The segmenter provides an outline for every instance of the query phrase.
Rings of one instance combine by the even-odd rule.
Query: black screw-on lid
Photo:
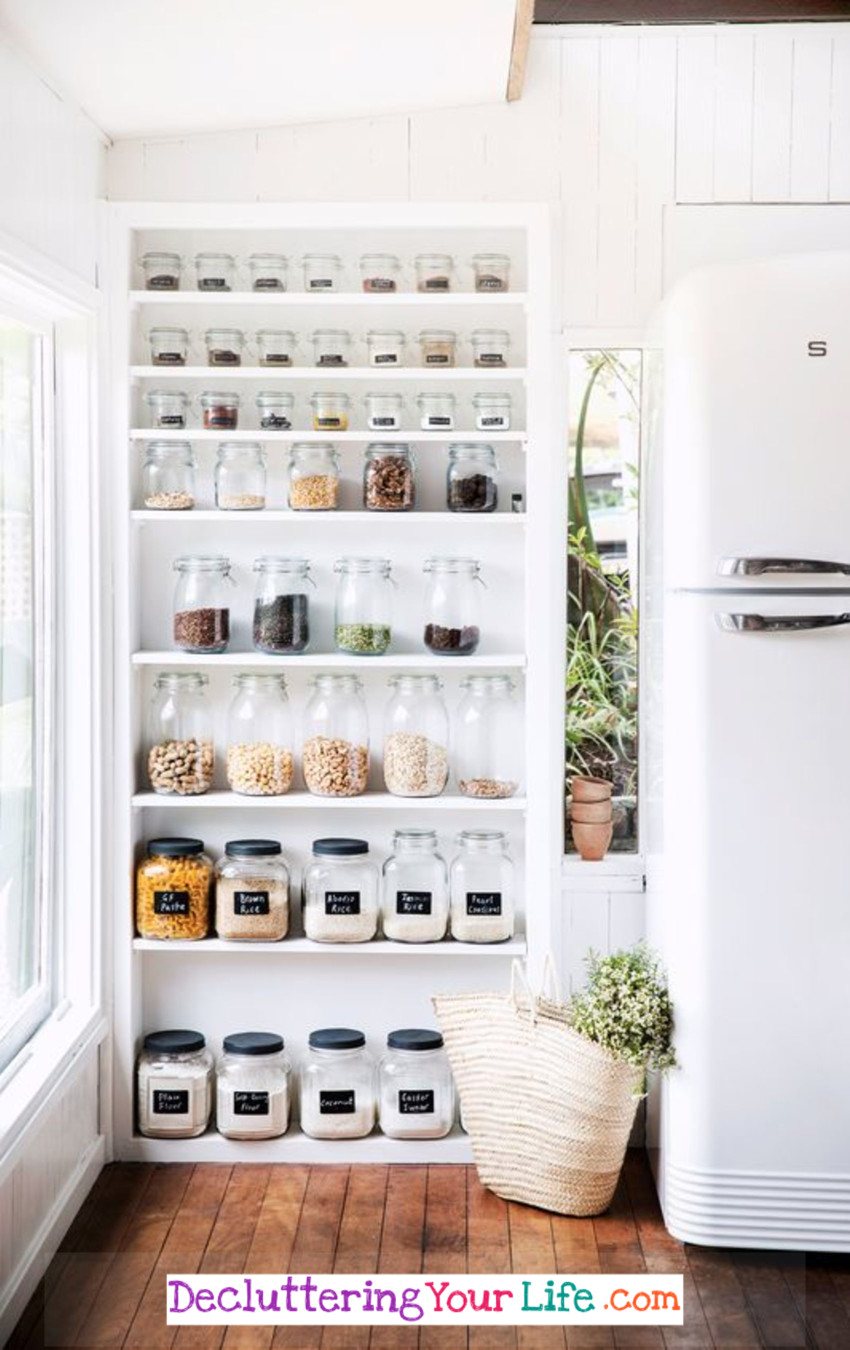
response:
[[[245,839],[241,840],[230,841],[225,844],[225,852],[228,857],[253,857],[282,854],[282,845],[277,841],[261,839]]]
[[[443,1037],[439,1031],[427,1029],[413,1029],[409,1028],[391,1031],[387,1037],[387,1046],[392,1048],[410,1051],[422,1051],[438,1049],[444,1045]]]
[[[356,1029],[344,1028],[326,1028],[315,1030],[309,1034],[309,1044],[311,1048],[334,1050],[344,1050],[364,1047],[366,1040],[364,1033]]]
[[[225,1037],[223,1043],[223,1049],[227,1053],[250,1056],[258,1056],[276,1054],[284,1049],[284,1040],[282,1036],[273,1033],[257,1032],[245,1032],[232,1034]]]
[[[194,856],[203,852],[204,845],[202,840],[186,837],[155,838],[148,842],[148,855],[174,857]]]
[[[205,1048],[206,1043],[203,1034],[194,1030],[180,1029],[164,1030],[147,1034],[144,1040],[144,1049],[157,1053],[168,1054],[186,1054],[199,1052]]]
[[[313,841],[313,853],[318,856],[354,856],[366,854],[369,850],[369,843],[363,840],[343,838],[324,838]]]

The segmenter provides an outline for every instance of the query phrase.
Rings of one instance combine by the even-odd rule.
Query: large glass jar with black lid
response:
[[[335,642],[337,650],[360,656],[383,655],[390,647],[392,632],[392,581],[390,560],[383,558],[359,557],[343,557],[334,564],[334,570],[338,577],[335,610]]]
[[[449,723],[440,680],[433,674],[405,674],[393,676],[390,682],[392,693],[386,708],[384,722],[383,773],[386,790],[391,794],[402,797],[431,797],[440,795],[446,787],[449,765]]]
[[[155,792],[165,795],[197,795],[205,793],[212,784],[214,772],[213,718],[206,694],[209,681],[206,675],[193,671],[161,672],[156,678],[149,713],[147,769],[150,785]]]
[[[174,601],[173,622],[174,645],[181,650],[213,655],[227,650],[230,638],[230,593],[232,585],[230,559],[221,555],[185,555],[175,559],[173,566],[178,575]]]
[[[379,1121],[382,1132],[390,1138],[405,1139],[433,1139],[445,1137],[453,1128],[455,1113],[455,1092],[450,1068],[441,1032],[430,1029],[407,1028],[391,1031],[387,1037],[387,1051],[379,1066]]]
[[[266,506],[266,469],[265,456],[261,443],[250,441],[224,441],[219,446],[215,475],[216,504],[219,510],[260,510]]]
[[[510,939],[514,932],[515,894],[515,867],[509,852],[507,834],[491,830],[467,830],[458,835],[459,852],[450,866],[451,937],[459,941],[478,943],[500,942]]]
[[[424,645],[435,654],[449,656],[465,656],[476,652],[480,639],[479,600],[480,566],[477,560],[467,557],[439,556],[425,560],[424,569],[427,579],[425,596]]]
[[[524,741],[521,710],[515,698],[515,688],[510,676],[503,674],[468,676],[463,685],[464,694],[456,713],[454,743],[455,769],[460,791],[464,796],[486,799],[509,798],[519,790],[522,773],[522,747]]]
[[[369,736],[368,715],[361,682],[355,675],[347,673],[321,673],[313,680],[313,692],[304,712],[304,736],[302,752],[302,767],[306,788],[315,795],[330,797],[349,797],[363,794],[367,789],[369,773]]]
[[[144,939],[196,941],[206,938],[209,934],[213,869],[212,860],[205,854],[203,842],[199,839],[187,837],[165,837],[148,841],[146,856],[138,866],[136,878],[136,925],[139,936]]]
[[[191,510],[195,504],[195,461],[190,441],[157,441],[148,442],[142,474],[142,493],[145,508],[151,510]]]
[[[458,443],[450,446],[447,476],[447,504],[450,511],[466,513],[488,513],[496,510],[498,503],[498,464],[492,446],[480,443]]]
[[[254,564],[254,571],[257,577],[253,620],[253,643],[256,649],[274,655],[289,655],[302,653],[307,649],[310,639],[308,586],[314,586],[310,573],[310,562],[306,559],[267,555],[257,559]]]
[[[367,446],[364,459],[363,503],[367,510],[384,512],[409,511],[415,507],[415,458],[408,443],[373,443]]]
[[[445,937],[448,923],[448,877],[446,863],[437,850],[438,844],[436,830],[417,828],[396,829],[393,838],[393,854],[384,862],[382,877],[382,925],[384,936],[391,940],[416,943],[440,941]]]
[[[368,942],[377,935],[379,916],[379,877],[377,867],[370,857],[368,842],[360,839],[340,838],[323,838],[313,841],[312,860],[305,870],[303,878],[304,924],[305,936],[314,941],[328,943]]]
[[[276,942],[282,940],[288,933],[290,908],[290,873],[279,841],[264,839],[229,840],[225,846],[225,854],[217,861],[215,895],[215,927],[218,937],[224,940]]]
[[[226,767],[228,783],[232,791],[245,796],[279,796],[288,792],[292,784],[294,772],[294,740],[292,722],[284,676],[272,673],[241,672],[234,676],[235,693],[228,712],[227,751]]]
[[[194,1138],[204,1133],[209,1123],[212,1108],[213,1058],[201,1033],[192,1030],[178,1029],[150,1033],[145,1036],[137,1068],[137,1106],[139,1130],[142,1135],[155,1138]]]
[[[283,1037],[274,1033],[258,1032],[242,1032],[224,1036],[223,1053],[218,1061],[216,1080],[216,1122],[219,1133],[227,1138],[240,1140],[269,1139],[282,1136],[288,1128],[291,1096],[291,1063],[285,1052]]]
[[[366,1049],[366,1039],[363,1032],[353,1028],[323,1028],[310,1032],[308,1053],[302,1065],[300,1077],[300,1119],[303,1132],[315,1139],[360,1138],[372,1133],[376,1117],[376,1076],[374,1064]]]

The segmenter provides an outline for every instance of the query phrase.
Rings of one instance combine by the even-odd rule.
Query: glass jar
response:
[[[334,446],[326,442],[311,443],[297,443],[292,446],[289,468],[289,487],[288,500],[290,509],[295,511],[310,510],[336,510],[339,505],[340,477],[340,461]]]
[[[305,290],[312,292],[335,291],[339,289],[342,270],[342,261],[339,255],[331,253],[311,253],[305,255],[302,260]]]
[[[174,601],[173,636],[175,646],[181,650],[202,653],[216,654],[227,650],[230,637],[230,623],[229,592],[232,584],[229,559],[220,555],[193,555],[176,558],[173,566],[178,575]]]
[[[473,364],[477,367],[504,367],[508,365],[509,359],[510,337],[507,331],[501,330],[486,330],[482,329],[473,331],[471,338],[473,353]]]
[[[148,336],[152,365],[185,365],[187,361],[189,338],[188,331],[184,328],[163,326],[150,329]]]
[[[244,335],[242,331],[234,328],[215,328],[204,331],[204,339],[207,351],[207,365],[212,366],[239,366],[242,362],[242,355],[244,344]]]
[[[348,429],[351,401],[348,395],[338,392],[316,393],[311,397],[312,419],[313,431],[344,431]]]
[[[294,356],[296,345],[296,338],[294,332],[287,330],[273,330],[263,329],[257,331],[255,336],[258,350],[258,358],[260,366],[267,367],[291,367],[294,363]]]
[[[203,841],[193,838],[171,837],[150,840],[147,845],[147,855],[137,868],[136,887],[136,928],[142,939],[188,940],[194,941],[206,938],[209,933],[213,868],[211,860],[204,852]]]
[[[425,646],[436,654],[450,656],[464,656],[474,653],[480,641],[478,584],[482,584],[479,577],[480,565],[476,560],[464,557],[433,557],[425,561],[423,570],[429,578],[426,585],[424,638]]]
[[[155,1138],[194,1138],[204,1133],[208,1126],[212,1105],[213,1057],[207,1048],[204,1036],[199,1032],[183,1029],[154,1032],[145,1036],[137,1068],[137,1097],[139,1130],[142,1135]]]
[[[190,442],[178,441],[152,441],[147,444],[145,461],[142,472],[142,494],[145,508],[153,510],[191,510],[195,503],[195,461]]]
[[[291,430],[294,405],[294,397],[290,394],[273,391],[262,391],[256,395],[255,403],[257,408],[260,428],[264,430]]]
[[[462,831],[458,837],[460,852],[451,863],[450,871],[451,934],[458,941],[486,943],[509,940],[514,934],[514,911],[515,869],[508,850],[507,836],[501,831]]]
[[[521,779],[523,733],[521,712],[514,696],[514,684],[508,675],[472,675],[463,682],[464,695],[457,710],[454,742],[456,775],[460,792],[467,797],[491,799],[509,798],[518,791]]]
[[[188,396],[184,391],[150,390],[143,396],[150,410],[151,426],[157,429],[182,429],[186,427],[187,421]]]
[[[279,841],[259,839],[232,840],[225,844],[225,854],[216,863],[215,926],[218,937],[223,940],[276,942],[286,937],[289,925],[289,901],[290,875]]]
[[[431,329],[422,331],[418,337],[421,349],[422,363],[423,367],[455,367],[456,360],[457,334],[450,330]]]
[[[345,1028],[328,1028],[310,1032],[308,1054],[302,1066],[300,1078],[300,1119],[303,1132],[315,1139],[358,1138],[367,1136],[374,1127],[376,1115],[376,1079],[374,1066],[365,1049],[366,1039],[361,1031]]]
[[[368,363],[373,366],[380,367],[400,366],[404,364],[404,356],[405,338],[404,333],[398,330],[371,330],[367,334]]]
[[[403,675],[394,676],[390,681],[392,693],[385,712],[384,724],[383,773],[386,790],[393,795],[404,797],[436,797],[444,791],[448,778],[449,723],[440,680],[434,675]]]
[[[400,261],[396,255],[385,253],[372,253],[362,255],[360,259],[360,267],[363,291],[367,293],[389,293],[398,291],[398,280],[401,268]]]
[[[369,844],[364,840],[340,838],[323,838],[313,842],[313,861],[305,868],[303,886],[305,935],[312,941],[331,943],[350,943],[371,941],[377,934],[379,914],[379,880],[377,867],[369,857]]]
[[[455,1114],[455,1097],[453,1081],[442,1035],[437,1030],[415,1029],[400,1029],[387,1034],[388,1051],[379,1064],[379,1121],[382,1132],[392,1139],[438,1139],[449,1134],[453,1126]]]
[[[366,509],[372,511],[409,511],[415,507],[415,460],[409,445],[401,442],[388,444],[373,443],[366,448],[364,462],[363,502]]]
[[[335,613],[335,644],[337,650],[357,655],[380,655],[386,653],[391,644],[392,587],[391,562],[383,558],[345,557],[334,563],[334,570],[338,577]]]
[[[275,253],[253,253],[247,258],[252,291],[270,291],[281,292],[287,289],[288,260],[284,255]]]
[[[262,510],[266,504],[266,468],[264,450],[259,442],[224,441],[219,445],[215,475],[216,505],[221,511]]]
[[[479,443],[459,443],[450,446],[447,476],[447,506],[450,511],[466,513],[488,513],[496,510],[498,503],[498,465],[492,446]]]
[[[273,655],[289,655],[303,653],[307,648],[310,640],[308,583],[313,586],[309,561],[305,559],[273,556],[262,556],[254,562],[254,571],[257,575],[253,621],[253,644],[255,649]]]
[[[404,402],[402,395],[393,393],[369,393],[364,398],[367,426],[371,430],[395,430],[402,429]]]
[[[424,253],[416,256],[415,261],[415,267],[417,282],[417,288],[419,292],[446,292],[451,289],[452,277],[454,269],[454,259],[449,255],[434,253]]]
[[[284,1039],[274,1033],[246,1032],[227,1035],[223,1042],[223,1053],[217,1065],[216,1120],[218,1132],[226,1138],[244,1140],[277,1138],[285,1134],[289,1124],[291,1063],[284,1051]]]
[[[147,251],[139,260],[144,276],[144,286],[146,290],[179,290],[180,280],[182,261],[180,254],[166,251]]]
[[[230,392],[226,393],[207,391],[202,394],[199,401],[202,409],[203,425],[205,429],[220,430],[236,430],[238,423],[238,414],[241,401],[239,394]]]
[[[223,252],[199,252],[194,258],[198,291],[231,291],[233,286],[235,263],[233,256]]]
[[[508,255],[500,253],[480,253],[473,256],[471,263],[474,275],[475,292],[503,292],[509,290],[510,267],[511,261]]]
[[[456,397],[450,393],[423,393],[418,395],[416,400],[420,415],[420,426],[422,430],[433,430],[450,431],[454,429],[455,419]]]
[[[474,394],[473,403],[476,430],[492,431],[509,430],[511,425],[512,398],[510,394],[500,393],[493,394],[483,393]]]
[[[213,718],[205,695],[209,677],[197,671],[161,672],[155,680],[153,697],[150,705],[147,768],[150,784],[155,793],[183,796],[204,794],[211,787],[214,774]]]
[[[446,935],[449,909],[447,868],[444,859],[437,851],[437,831],[426,829],[398,829],[393,834],[393,854],[384,862],[382,885],[382,925],[384,936],[391,940],[416,943],[441,941]]]
[[[351,347],[351,334],[345,330],[320,329],[313,332],[312,339],[314,350],[314,364],[318,367],[348,367]]]
[[[228,713],[226,769],[228,784],[233,792],[247,796],[281,796],[291,789],[294,773],[294,741],[292,721],[284,676],[276,674],[238,673],[233,680],[235,694]]]
[[[369,773],[369,739],[368,716],[361,683],[356,676],[349,674],[319,674],[313,680],[313,692],[304,712],[304,738],[302,754],[302,767],[306,788],[314,795],[329,797],[349,797],[363,794],[367,789]]]

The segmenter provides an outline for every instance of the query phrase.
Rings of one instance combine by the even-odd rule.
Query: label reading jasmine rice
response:
[[[471,917],[502,916],[502,893],[490,892],[482,893],[469,891],[466,895],[466,913]]]
[[[319,1112],[323,1115],[353,1114],[355,1110],[355,1091],[350,1089],[345,1091],[319,1091]]]
[[[427,1090],[400,1089],[398,1093],[398,1108],[401,1115],[433,1114],[435,1109],[435,1093],[433,1089]]]
[[[432,915],[432,893],[421,891],[397,891],[396,896],[396,913],[400,915]]]
[[[359,891],[340,892],[328,891],[325,895],[325,915],[355,916],[361,913],[360,901],[361,897]]]

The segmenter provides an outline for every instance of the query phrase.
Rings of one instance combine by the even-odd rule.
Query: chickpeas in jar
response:
[[[206,938],[209,932],[213,863],[204,852],[204,844],[200,839],[173,837],[150,840],[147,847],[147,856],[138,867],[136,882],[136,924],[139,936],[145,939],[182,940],[194,941]]]

